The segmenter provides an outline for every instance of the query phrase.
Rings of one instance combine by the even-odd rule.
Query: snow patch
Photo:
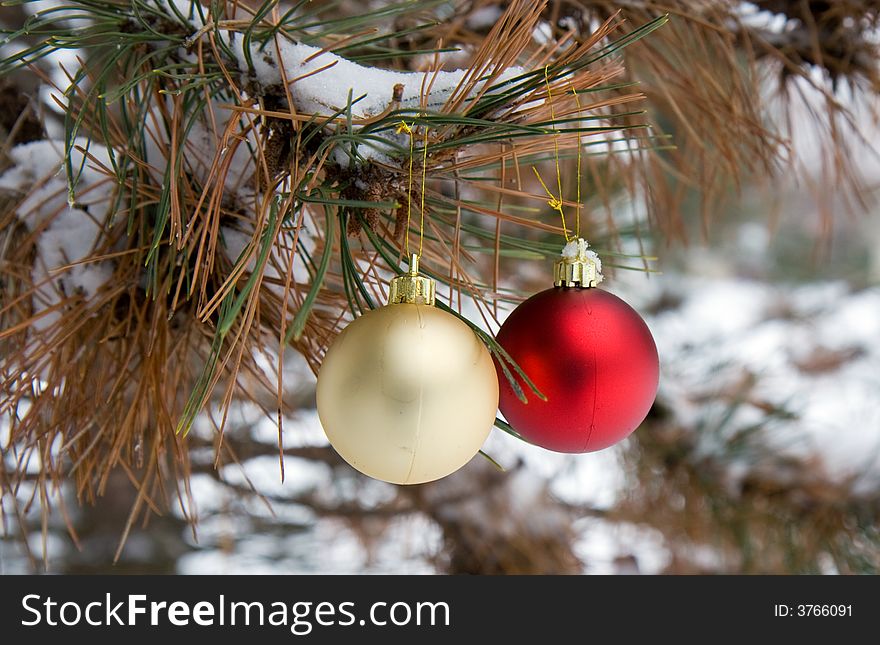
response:
[[[90,145],[90,140],[79,138],[70,153],[72,166],[77,175],[75,205],[68,205],[68,184],[64,166],[65,145],[62,141],[46,140],[31,142],[14,147],[8,154],[13,164],[0,178],[0,190],[27,194],[16,210],[17,217],[32,231],[39,232],[36,244],[37,254],[32,271],[32,278],[37,288],[33,299],[35,319],[32,328],[37,331],[47,329],[59,319],[63,312],[55,311],[39,317],[41,312],[56,305],[67,297],[79,295],[91,301],[112,276],[112,264],[106,261],[86,262],[101,242],[115,183],[101,166],[110,167],[110,161],[106,149]]]
[[[466,24],[469,29],[477,30],[490,29],[500,19],[503,14],[503,10],[500,6],[494,5],[489,5],[477,9],[469,14]]]
[[[470,78],[470,70],[422,72],[404,72],[364,66],[314,46],[279,39],[259,50],[255,45],[250,53],[255,77],[264,88],[288,82],[295,109],[304,114],[331,117],[350,108],[354,120],[371,119],[393,109],[407,109],[415,111],[440,111]],[[408,135],[401,132],[377,132],[374,139],[357,147],[357,152],[365,159],[387,163],[408,145]],[[510,67],[495,75],[491,70],[471,87],[468,97],[473,97],[484,91],[488,83],[500,83],[523,73],[522,67]],[[234,43],[241,71],[248,72],[248,61],[243,48],[243,39],[238,38]],[[350,162],[347,154],[337,154],[333,160],[344,167]]]
[[[264,87],[283,82],[279,64],[282,65],[297,108],[306,114],[331,115],[346,108],[351,94],[353,118],[360,119],[374,117],[393,107],[430,110],[438,110],[447,102],[470,74],[470,70],[440,71],[434,73],[404,72],[364,66],[313,46],[278,39],[277,45],[268,44],[263,50],[251,52],[255,75]],[[502,82],[522,73],[522,68],[511,67],[498,74],[493,82]],[[247,60],[239,42],[237,50],[241,71],[247,71]],[[474,94],[481,92],[490,78],[482,78],[473,89]]]

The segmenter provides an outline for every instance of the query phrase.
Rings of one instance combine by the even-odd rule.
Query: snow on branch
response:
[[[228,49],[235,53],[239,72],[250,82],[245,84],[259,92],[274,92],[285,100],[289,96],[297,113],[309,116],[328,117],[347,113],[349,106],[353,120],[362,121],[377,117],[391,110],[438,112],[452,99],[474,98],[484,93],[492,85],[500,84],[524,73],[523,67],[510,66],[500,69],[489,63],[481,69],[479,78],[474,78],[474,70],[462,69],[451,71],[404,72],[362,65],[322,48],[291,40],[281,32],[267,42],[248,41],[240,31],[219,29]],[[407,142],[405,136],[385,131],[356,146],[361,157],[389,163],[388,151],[394,146],[402,146]],[[153,0],[162,11],[173,3],[176,15],[188,17],[193,33],[187,43],[191,45],[208,30],[203,18],[189,0]],[[349,156],[338,149],[333,156],[334,161],[344,167],[348,166]]]
[[[356,119],[365,119],[376,116],[396,105],[404,109],[435,111],[441,109],[467,80],[470,70],[424,72],[404,72],[364,66],[317,47],[283,40],[279,38],[276,45],[269,43],[260,51],[252,52],[253,72],[264,88],[283,82],[281,68],[290,86],[292,98],[298,111],[306,114],[330,115],[346,109],[350,95],[352,116]],[[500,83],[522,73],[522,68],[510,67],[498,74],[494,82]],[[240,46],[237,51],[242,72],[247,70],[247,60]],[[477,94],[483,90],[488,79],[484,78],[475,84],[470,93]]]
[[[77,139],[70,153],[72,166],[79,174],[79,199],[76,204],[67,204],[67,182],[64,169],[65,147],[63,141],[45,140],[22,144],[10,150],[9,156],[14,165],[0,177],[0,190],[26,195],[16,208],[17,217],[31,231],[40,233],[36,240],[37,254],[32,274],[35,289],[33,303],[35,316],[33,326],[38,331],[51,327],[61,315],[58,310],[39,316],[41,312],[54,307],[66,297],[80,295],[90,300],[112,276],[112,265],[106,261],[88,261],[101,242],[114,184],[100,168],[101,164],[110,165],[105,149],[90,149],[88,139]],[[85,149],[96,161],[85,159]]]

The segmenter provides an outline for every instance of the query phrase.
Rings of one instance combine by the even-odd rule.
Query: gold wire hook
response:
[[[581,143],[581,134],[579,130],[577,145],[577,159],[576,178],[577,182],[576,191],[576,216],[575,239],[580,239],[580,217],[582,204],[581,203],[581,182],[582,178],[581,171],[581,160],[582,156]],[[575,99],[578,115],[579,117],[582,110],[577,91],[571,81],[568,81]]]
[[[565,242],[571,241],[565,220],[565,216],[563,206],[563,198],[558,139],[561,133],[556,128],[554,123],[553,131],[554,143],[554,159],[557,183],[558,197],[552,193],[543,180],[536,167],[532,168],[541,185],[549,197],[547,204],[559,214],[561,221]],[[544,77],[550,110],[551,121],[555,122],[555,112],[552,92],[549,77],[549,65],[545,65],[544,70]]]
[[[402,120],[395,130],[396,134],[406,133],[409,137],[409,154],[407,200],[407,216],[405,246],[405,252],[407,256],[411,256],[409,245],[409,232],[411,224],[412,196],[413,172],[414,146],[415,135],[414,131],[415,123],[409,124]],[[428,128],[424,125],[424,133],[422,163],[422,173],[420,191],[420,208],[419,243],[417,257],[421,258],[423,249],[425,202],[425,195],[427,164],[428,134]]]
[[[409,158],[408,175],[407,198],[407,213],[405,233],[405,254],[410,257],[409,244],[409,234],[411,219],[411,211],[412,201],[411,197],[413,173],[413,156],[414,150],[412,126],[401,120],[395,131],[396,134],[407,133],[409,137]]]
[[[426,183],[427,161],[428,139],[428,127],[424,125],[423,155],[422,160],[422,170],[420,200],[420,215],[419,238],[419,247],[418,256],[421,258],[423,247],[424,231],[425,209],[425,193]]]

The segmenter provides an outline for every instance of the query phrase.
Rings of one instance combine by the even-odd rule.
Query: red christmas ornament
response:
[[[498,333],[497,340],[548,400],[543,401],[520,382],[528,398],[527,404],[522,402],[497,364],[500,387],[500,409],[511,426],[530,442],[551,450],[570,453],[592,452],[611,446],[631,434],[645,418],[655,398],[659,379],[659,362],[655,343],[646,324],[634,309],[613,294],[594,287],[601,279],[601,264],[595,253],[586,250],[586,243],[579,240],[576,249],[557,263],[555,287],[536,294],[514,310]]]

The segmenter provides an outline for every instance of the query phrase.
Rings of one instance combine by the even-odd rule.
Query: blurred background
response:
[[[612,206],[619,230],[618,251],[656,257],[655,273],[615,270],[604,286],[640,311],[655,337],[661,360],[660,390],[653,410],[634,435],[613,449],[581,456],[550,453],[495,430],[484,449],[504,470],[479,457],[444,481],[402,488],[367,479],[343,463],[327,445],[315,411],[315,379],[307,361],[292,351],[284,356],[283,481],[279,477],[278,423],[257,401],[233,401],[222,439],[236,457],[215,467],[215,417],[221,413],[221,391],[197,419],[189,440],[187,502],[131,519],[137,493],[125,468],[114,469],[100,499],[80,504],[70,483],[59,482],[51,494],[68,500],[42,514],[37,460],[23,470],[34,473],[3,486],[0,573],[427,573],[507,574],[514,573],[690,574],[697,573],[877,573],[880,566],[880,216],[876,188],[880,175],[877,64],[879,2],[749,2],[672,2],[671,22],[635,46],[625,62],[648,95],[649,121],[679,145],[656,163],[655,189],[676,199],[657,199],[658,215],[641,201],[620,197]],[[59,118],[45,90],[24,73],[0,80],[4,154],[30,127],[37,138]],[[731,110],[747,90],[712,69],[737,64],[754,84],[753,107],[772,137],[750,142],[733,140],[709,115],[708,90]],[[534,39],[557,38],[575,23],[588,30],[592,13],[629,5],[630,20],[659,15],[653,3],[552,2]],[[484,33],[505,2],[445,3],[433,7],[444,22],[459,18],[473,34]],[[525,295],[550,286],[551,261],[505,262],[506,285]],[[685,50],[707,42],[690,39],[708,19],[728,30],[698,61]],[[0,419],[5,477],[21,466],[8,420]],[[50,1],[2,9],[3,27],[12,29]],[[659,55],[681,75],[662,77],[650,60]],[[774,152],[755,150],[776,137]],[[702,78],[684,65],[701,65]],[[727,172],[719,158],[742,171]],[[4,57],[17,46],[7,40]]]

